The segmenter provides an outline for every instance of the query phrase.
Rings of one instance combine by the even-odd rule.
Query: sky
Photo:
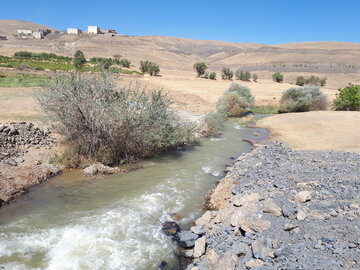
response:
[[[121,34],[132,35],[162,35],[204,40],[220,40],[234,42],[245,42],[271,44],[312,41],[333,41],[360,42],[360,0],[301,0],[249,0],[245,1],[239,0],[185,0],[181,1],[173,0],[100,0],[96,1],[90,0],[0,0],[0,19],[15,19],[35,22],[62,30],[72,27],[86,29],[87,25],[97,25],[102,28],[115,29]]]

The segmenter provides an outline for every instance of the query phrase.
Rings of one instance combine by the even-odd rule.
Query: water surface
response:
[[[188,223],[201,214],[204,195],[214,183],[224,175],[224,170],[230,159],[250,150],[251,146],[242,139],[265,139],[265,131],[261,129],[249,129],[238,125],[237,119],[227,121],[223,135],[218,138],[203,139],[201,145],[171,152],[158,158],[146,162],[147,168],[121,175],[101,176],[93,178],[83,177],[79,171],[67,172],[53,178],[42,185],[34,188],[11,204],[0,209],[0,268],[15,269],[155,269],[160,261],[164,260],[175,264],[174,246],[170,239],[161,233],[161,223],[170,219],[170,213],[178,213],[181,217],[180,223],[184,224]]]

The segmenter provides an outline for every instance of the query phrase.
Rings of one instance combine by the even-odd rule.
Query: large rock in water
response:
[[[162,230],[166,236],[169,236],[173,238],[174,239],[177,235],[178,232],[180,232],[180,226],[175,222],[171,221],[167,221],[162,224]]]

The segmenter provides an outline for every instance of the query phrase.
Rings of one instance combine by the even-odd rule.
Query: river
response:
[[[94,178],[85,177],[77,170],[65,172],[41,185],[33,188],[14,202],[0,209],[0,269],[132,269],[156,269],[159,262],[164,261],[175,264],[176,260],[174,255],[175,247],[171,240],[161,233],[161,223],[170,219],[170,213],[177,213],[181,217],[178,223],[187,225],[201,214],[205,193],[224,175],[223,170],[231,161],[230,157],[237,157],[242,153],[250,151],[251,146],[242,139],[265,139],[267,133],[261,129],[251,129],[240,126],[235,118],[227,121],[222,137],[203,139],[200,145],[170,152],[157,158],[145,162],[145,168],[140,170],[120,175],[99,176]]]

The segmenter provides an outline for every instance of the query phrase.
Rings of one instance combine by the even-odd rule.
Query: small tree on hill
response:
[[[233,76],[233,72],[228,68],[225,68],[225,66],[222,70],[222,79],[225,80],[232,80]]]
[[[124,58],[120,59],[118,63],[123,67],[130,68],[131,63],[128,59]]]
[[[257,82],[258,78],[258,75],[254,73],[253,72],[252,77],[253,81],[256,82]]]
[[[147,60],[145,61],[140,61],[140,70],[141,72],[150,74],[150,76],[155,76],[159,74],[160,70],[159,66],[156,64]]]
[[[241,70],[240,69],[235,72],[236,79],[244,81],[250,81],[251,77],[251,73],[247,71]]]
[[[157,76],[159,74],[160,70],[159,66],[157,64],[150,62],[149,61],[148,72],[150,75],[151,76]]]
[[[73,60],[75,68],[77,69],[75,70],[81,70],[86,62],[86,59],[82,51],[78,50],[74,55],[74,60]]]
[[[209,79],[214,80],[216,80],[216,75],[218,75],[214,72],[211,72],[209,75]]]
[[[281,72],[277,72],[272,75],[273,81],[280,83],[284,82],[283,81],[283,74],[279,73]]]
[[[196,72],[198,77],[200,77],[204,75],[207,68],[208,68],[206,64],[203,62],[198,62],[194,64],[193,67],[194,68]]]

